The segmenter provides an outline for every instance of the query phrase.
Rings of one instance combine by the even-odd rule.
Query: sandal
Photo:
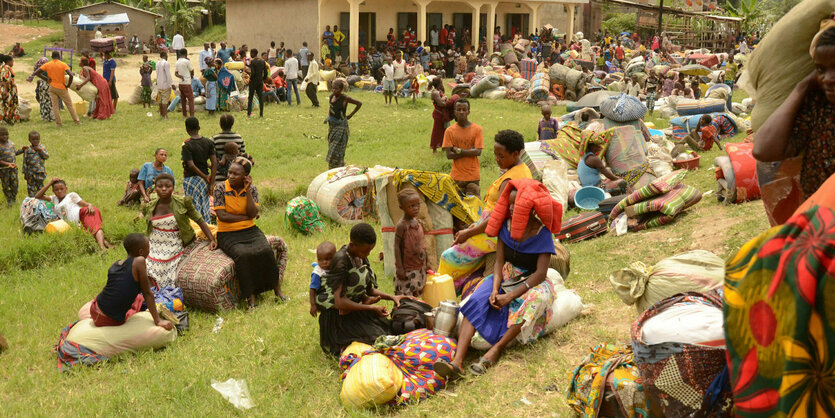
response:
[[[487,370],[493,366],[494,362],[483,357],[481,357],[478,362],[470,365],[469,370],[473,375],[480,376],[486,374]]]
[[[444,360],[437,360],[433,365],[433,369],[435,373],[442,377],[448,379],[449,381],[453,381],[463,376],[461,369],[457,366],[451,363]]]

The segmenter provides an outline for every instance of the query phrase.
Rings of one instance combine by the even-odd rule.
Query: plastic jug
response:
[[[62,219],[58,219],[60,220],[53,221],[47,224],[45,228],[45,232],[54,234],[55,233],[64,233],[70,229],[70,225]]]
[[[425,287],[421,298],[428,304],[434,307],[438,307],[441,301],[448,300],[456,300],[457,298],[455,290],[454,282],[451,276],[438,274],[428,270],[428,275]]]

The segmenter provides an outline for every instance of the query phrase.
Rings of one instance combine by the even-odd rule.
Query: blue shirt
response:
[[[195,77],[196,78],[192,78],[192,82],[191,83],[194,97],[198,97],[199,96],[203,93],[205,89],[203,85],[199,79]]]
[[[333,39],[334,33],[330,31],[326,31],[324,32],[323,33],[323,38],[325,38],[327,43],[329,47],[332,46],[333,46]]]
[[[224,48],[226,49],[221,49],[217,51],[217,57],[221,59],[223,63],[226,63],[230,61],[233,50],[230,48]]]
[[[311,275],[310,289],[316,290],[320,289],[321,285],[322,276],[326,273],[321,267],[319,267],[318,263],[313,263],[312,266],[314,267],[313,271]]]
[[[578,163],[577,172],[581,186],[585,187],[588,186],[598,186],[602,181],[600,177],[600,172],[596,169],[588,166],[585,162],[586,158],[590,155],[595,155],[591,152],[587,152],[581,159]]]
[[[173,177],[174,175],[173,171],[167,166],[163,165],[162,171],[158,171],[154,167],[152,162],[147,162],[142,165],[140,172],[138,176],[138,180],[145,182],[145,188],[148,189],[154,185],[154,181],[156,177],[163,173],[167,173]]]
[[[111,73],[116,69],[117,65],[116,61],[112,58],[104,61],[103,66],[103,73],[102,75],[106,81],[110,82]],[[114,79],[115,81],[115,74]]]

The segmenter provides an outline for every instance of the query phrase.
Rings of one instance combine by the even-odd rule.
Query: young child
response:
[[[654,73],[651,73],[647,81],[646,88],[646,104],[650,117],[652,117],[654,112],[654,107],[657,96],[658,81]]]
[[[150,251],[150,244],[148,239],[145,235],[138,233],[130,233],[125,238],[123,244],[128,255],[126,259],[114,262],[108,270],[108,278],[105,287],[90,304],[90,315],[97,327],[122,325],[133,315],[141,311],[143,303],[148,300],[147,307],[156,325],[169,330],[173,329],[173,324],[168,320],[162,319],[157,311],[146,267],[146,260]],[[166,316],[172,316],[169,311],[165,310],[161,313]]]
[[[445,130],[442,146],[448,159],[452,160],[451,178],[457,183],[459,189],[464,190],[472,183],[479,187],[480,177],[480,169],[479,160],[483,147],[483,132],[482,127],[469,121],[470,105],[467,99],[460,99],[455,103],[454,112],[456,123]]]
[[[0,126],[0,183],[2,183],[3,192],[7,200],[7,206],[12,207],[16,202],[16,197],[18,190],[18,171],[16,163],[16,154],[14,143],[9,140],[9,131],[4,127]]]
[[[309,289],[310,312],[311,316],[318,316],[319,308],[316,302],[316,295],[321,286],[322,279],[330,269],[333,258],[336,251],[335,244],[329,241],[324,241],[317,246],[316,251],[317,263],[313,263],[313,269]]]
[[[419,94],[419,87],[420,87],[417,76],[413,76],[410,80],[410,93],[413,103],[415,103],[417,98]]]
[[[217,161],[214,142],[198,134],[200,130],[199,120],[194,117],[188,117],[185,121],[186,132],[189,136],[182,145],[181,152],[182,165],[184,170],[183,187],[186,196],[190,196],[196,209],[207,222],[211,217],[210,212],[209,191],[213,190],[217,169]]]
[[[229,168],[234,161],[239,157],[247,158],[253,166],[254,163],[248,153],[241,153],[238,144],[232,141],[224,143],[224,152],[222,155],[218,155],[218,168],[217,177],[221,176],[225,179],[227,177]]]
[[[122,198],[117,202],[117,206],[127,206],[139,204],[142,197],[142,192],[140,184],[143,182],[139,180],[140,169],[131,169],[129,176],[129,180]]]
[[[557,131],[559,131],[559,124],[557,120],[551,118],[552,112],[550,105],[544,104],[541,108],[542,119],[540,121],[538,127],[538,140],[547,140],[556,138]]]
[[[40,143],[40,134],[36,131],[31,131],[28,136],[30,146],[25,146],[15,154],[24,154],[23,169],[24,177],[27,183],[27,192],[29,197],[34,197],[41,188],[46,177],[45,166],[45,160],[49,158],[49,155],[44,147]]]
[[[383,90],[385,103],[386,107],[390,105],[392,101],[393,96],[395,103],[397,103],[396,88],[397,90],[396,82],[394,78],[394,68],[391,57],[387,56],[386,63],[381,67],[380,71],[383,76]]]
[[[395,230],[395,255],[396,275],[394,283],[395,295],[400,295],[420,297],[426,282],[427,258],[425,247],[423,226],[417,218],[420,208],[420,196],[414,189],[408,188],[398,193],[398,200],[399,206],[404,213]]]
[[[143,61],[140,67],[141,84],[140,84],[142,88],[141,99],[144,109],[147,105],[147,107],[151,107],[152,79],[151,78],[152,68],[148,61],[148,55],[143,55],[142,59]]]

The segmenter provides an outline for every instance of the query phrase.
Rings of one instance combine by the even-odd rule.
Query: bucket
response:
[[[696,156],[690,159],[675,161],[674,159],[673,163],[674,167],[678,169],[697,170],[700,166],[700,156],[694,152],[691,153]]]
[[[574,198],[576,206],[582,209],[589,210],[597,210],[600,202],[606,198],[604,190],[598,187],[590,186],[586,186],[578,190],[575,194]]]

